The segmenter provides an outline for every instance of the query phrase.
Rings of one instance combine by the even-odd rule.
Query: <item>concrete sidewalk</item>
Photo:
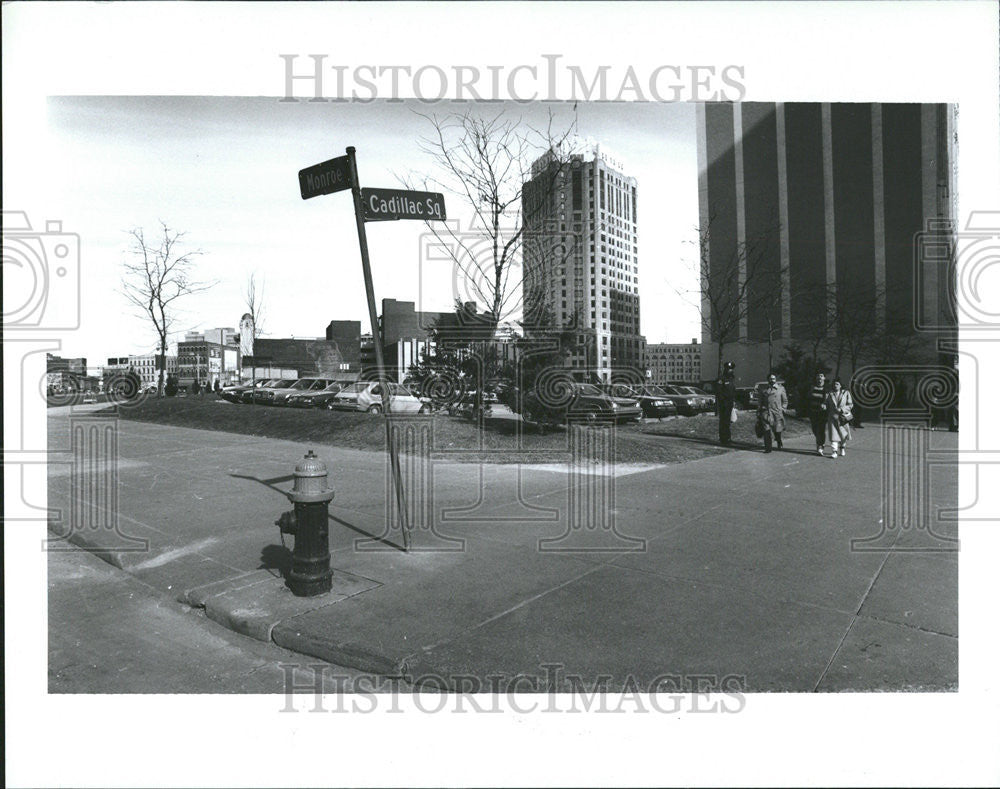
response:
[[[382,674],[425,678],[448,687],[504,687],[516,677],[518,690],[601,686],[646,688],[658,678],[734,678],[746,691],[801,691],[955,689],[957,685],[957,553],[949,550],[956,526],[929,523],[939,508],[957,505],[957,472],[945,464],[922,478],[929,487],[930,511],[882,528],[883,428],[859,430],[846,458],[833,461],[815,455],[810,435],[788,441],[784,452],[738,451],[677,465],[608,469],[537,465],[526,467],[434,462],[430,500],[412,502],[430,515],[408,554],[378,541],[386,527],[386,464],[382,454],[125,421],[117,423],[119,502],[88,500],[87,521],[68,525],[78,467],[71,462],[68,414],[50,412],[49,506],[63,510],[50,527],[167,594],[205,609],[208,616],[241,633],[341,665]],[[290,505],[284,495],[296,462],[311,448],[328,464],[337,494],[330,511],[334,593],[313,599],[296,599],[285,589],[280,571],[288,559],[274,522]],[[956,448],[957,435],[924,431],[931,450]],[[411,476],[423,471],[409,462]]]

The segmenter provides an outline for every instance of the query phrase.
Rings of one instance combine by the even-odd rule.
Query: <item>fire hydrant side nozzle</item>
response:
[[[282,534],[292,534],[295,538],[292,556],[292,565],[286,580],[288,586],[295,596],[314,596],[330,591],[332,587],[332,571],[330,567],[328,520],[328,507],[335,494],[332,488],[327,487],[328,467],[310,450],[295,468],[293,489],[287,495],[294,505],[294,510],[283,514],[276,523]]]

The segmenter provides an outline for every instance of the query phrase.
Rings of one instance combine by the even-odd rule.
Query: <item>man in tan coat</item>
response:
[[[776,444],[778,449],[782,449],[782,434],[785,425],[784,416],[788,407],[788,398],[784,387],[778,382],[775,374],[771,373],[768,377],[768,385],[760,394],[758,409],[758,420],[763,428],[764,452],[769,454],[772,450],[772,441]]]

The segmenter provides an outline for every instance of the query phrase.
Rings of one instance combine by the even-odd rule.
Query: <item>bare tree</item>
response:
[[[471,110],[443,115],[422,115],[433,129],[419,141],[421,149],[430,156],[437,168],[437,174],[421,178],[411,177],[402,179],[410,188],[438,189],[458,196],[474,216],[478,227],[472,232],[457,232],[452,224],[428,222],[428,227],[451,253],[457,268],[467,279],[467,292],[483,304],[494,327],[515,309],[521,296],[521,282],[511,275],[520,259],[525,233],[532,225],[533,214],[544,210],[543,201],[539,198],[551,193],[568,163],[569,141],[576,123],[557,131],[551,113],[546,130],[535,129],[502,110],[490,117]],[[532,177],[532,163],[547,152],[551,154],[549,165]],[[525,209],[525,185],[534,180],[534,195],[530,208]]]
[[[198,249],[181,253],[178,246],[185,234],[171,229],[161,220],[161,237],[157,240],[147,239],[142,228],[135,228],[128,232],[131,239],[129,250],[131,258],[125,261],[121,291],[128,301],[137,308],[140,316],[151,320],[158,339],[158,396],[162,397],[164,393],[165,361],[168,337],[176,316],[176,303],[181,297],[206,290],[216,283],[195,281],[192,277],[196,258],[203,253]]]
[[[450,223],[428,222],[428,228],[442,242],[465,281],[465,294],[455,296],[458,302],[473,300],[486,306],[473,325],[463,330],[481,364],[483,377],[493,378],[498,364],[495,331],[502,321],[516,312],[522,298],[522,279],[514,273],[523,261],[525,238],[546,230],[535,225],[548,207],[546,202],[569,165],[570,141],[576,122],[557,131],[550,112],[546,129],[536,129],[502,110],[490,116],[470,109],[444,115],[422,115],[432,128],[418,143],[435,164],[437,172],[429,176],[400,179],[410,188],[440,190],[457,196],[474,217],[475,227],[461,231]],[[481,409],[482,390],[476,390],[476,409]],[[546,156],[542,165],[533,169],[533,163]]]
[[[264,288],[264,282],[257,284],[256,273],[252,273],[248,279],[245,297],[245,306],[251,320],[252,332],[249,345],[251,357],[255,357],[255,349],[256,341],[263,333],[265,311]],[[251,384],[254,388],[256,384],[256,359],[254,358],[251,376]]]
[[[833,331],[827,341],[827,346],[833,358],[834,368],[833,377],[840,377],[844,362],[848,362],[852,371],[857,368],[861,360],[875,353],[882,340],[878,317],[885,305],[885,291],[881,288],[867,294],[855,288],[839,284],[830,297],[830,312]]]
[[[782,290],[779,282],[779,287],[768,289],[768,293],[761,300],[762,315],[766,324],[767,334],[768,359],[767,372],[774,370],[774,337],[781,327],[780,312],[776,317],[775,310],[780,310],[782,299]]]
[[[775,259],[779,227],[776,223],[743,240],[712,245],[712,233],[718,222],[714,213],[705,225],[698,229],[698,267],[699,291],[703,334],[711,338],[718,350],[717,376],[721,378],[725,346],[740,342],[740,328],[743,321],[753,312],[761,309],[771,320],[771,313],[780,304],[782,283],[785,271]],[[682,297],[691,294],[682,290],[676,290]]]
[[[828,372],[825,368],[821,369],[820,360],[820,352],[828,341],[830,334],[835,328],[835,311],[832,307],[833,299],[827,286],[824,282],[805,289],[794,296],[793,310],[797,308],[802,317],[797,324],[793,322],[792,335],[800,339],[807,345],[812,365],[811,375],[821,372]]]

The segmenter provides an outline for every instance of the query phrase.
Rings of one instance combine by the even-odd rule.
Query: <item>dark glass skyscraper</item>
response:
[[[723,355],[737,362],[737,373],[744,382],[764,379],[769,362],[778,360],[781,348],[793,342],[810,351],[822,345],[825,361],[849,376],[852,360],[847,335],[863,321],[870,336],[905,338],[912,357],[935,361],[942,329],[954,323],[952,272],[946,260],[925,261],[917,253],[921,233],[936,229],[945,234],[954,214],[954,168],[955,110],[951,105],[889,104],[752,103],[707,103],[698,107],[699,207],[702,243],[702,287],[704,376],[715,375],[719,362],[716,341],[725,324],[712,314],[707,279],[713,299],[728,288],[728,298],[740,301],[738,325],[730,326]]]

